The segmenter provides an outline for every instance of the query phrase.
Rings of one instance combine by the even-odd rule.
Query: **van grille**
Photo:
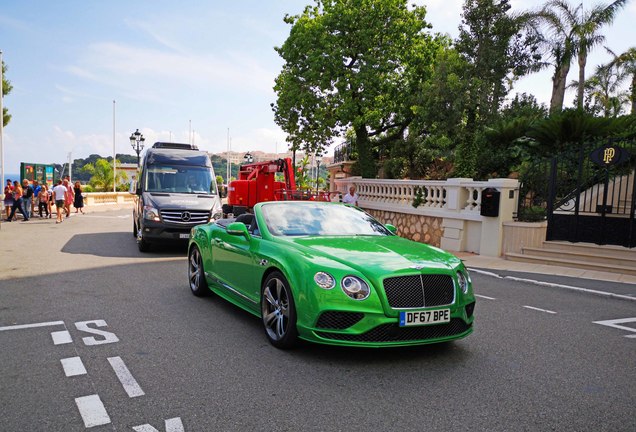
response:
[[[191,226],[208,223],[210,216],[210,211],[194,210],[174,210],[166,209],[160,211],[163,222]]]

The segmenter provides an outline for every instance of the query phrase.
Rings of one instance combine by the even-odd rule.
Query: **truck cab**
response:
[[[185,244],[189,239],[191,228],[197,225],[206,223],[221,216],[221,201],[217,191],[216,178],[208,153],[199,150],[195,145],[157,142],[144,155],[134,186],[131,190],[135,195],[135,205],[133,211],[133,231],[139,250],[143,252],[148,251],[153,244],[181,242]]]

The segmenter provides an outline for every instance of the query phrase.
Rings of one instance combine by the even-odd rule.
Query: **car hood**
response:
[[[459,264],[460,260],[453,255],[442,250],[425,244],[415,242],[396,236],[357,236],[355,237],[312,237],[286,238],[292,243],[304,249],[310,254],[327,258],[353,268],[368,276],[380,276],[401,271],[420,271],[425,273],[431,270],[441,270],[448,271]]]
[[[147,197],[153,204],[156,208],[163,209],[169,208],[174,209],[203,210],[210,211],[218,200],[216,195],[192,194],[170,193],[153,193],[147,193]]]

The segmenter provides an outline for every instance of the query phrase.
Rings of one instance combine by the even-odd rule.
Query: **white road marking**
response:
[[[165,420],[165,428],[166,432],[184,432],[185,430],[182,422],[179,416],[175,418]],[[133,430],[137,432],[159,432],[158,430],[149,424],[142,425],[133,427]]]
[[[556,314],[556,312],[544,309],[534,307],[525,305],[522,307],[529,309],[543,312],[551,314]]]
[[[99,340],[94,337],[86,337],[82,338],[85,345],[89,346],[105,344],[118,342],[119,340],[115,334],[109,332],[88,327],[88,324],[93,324],[98,327],[103,327],[108,326],[104,320],[92,320],[90,321],[76,322],[75,325],[78,330],[84,332],[91,334],[102,336],[105,338]]]
[[[94,427],[111,423],[110,418],[98,394],[87,396],[76,398],[75,401],[86,428]]]
[[[602,291],[584,288],[561,284],[539,281],[531,279],[514,277],[515,276],[502,276],[495,273],[485,271],[471,268],[468,268],[469,271],[494,277],[500,279],[507,279],[515,281],[530,283],[536,285],[557,288],[561,288],[580,292],[584,292],[607,297],[627,300],[636,301],[636,296],[625,295]]]
[[[496,298],[486,296],[482,295],[475,294],[475,297],[483,298],[485,299],[492,300],[496,300]]]
[[[120,357],[109,357],[108,360],[122,385],[124,389],[130,398],[142,396],[145,394]]]
[[[72,339],[70,333],[66,330],[62,331],[52,332],[51,335],[54,345],[56,345],[72,343]]]
[[[47,322],[30,324],[18,325],[0,327],[0,331],[16,330],[33,328],[51,326],[64,325],[64,321],[53,321],[51,322]]]
[[[72,357],[70,358],[61,359],[61,363],[63,367],[66,377],[82,375],[88,374],[80,357]]]
[[[490,272],[482,270],[470,268],[468,268],[469,272],[474,273],[472,272],[476,273],[494,277],[497,278],[502,279],[503,277],[495,273]]]
[[[632,323],[636,322],[636,318],[623,318],[621,319],[608,320],[598,321],[594,321],[594,323],[601,325],[619,329],[628,331],[636,333],[636,328],[620,325],[626,323]],[[631,338],[636,338],[636,334],[629,334],[624,337]]]

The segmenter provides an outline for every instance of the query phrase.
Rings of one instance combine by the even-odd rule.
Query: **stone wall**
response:
[[[364,209],[370,214],[384,224],[393,224],[397,229],[397,234],[411,240],[428,244],[433,246],[440,247],[443,232],[442,223],[443,218],[437,217],[392,212],[382,210]]]

